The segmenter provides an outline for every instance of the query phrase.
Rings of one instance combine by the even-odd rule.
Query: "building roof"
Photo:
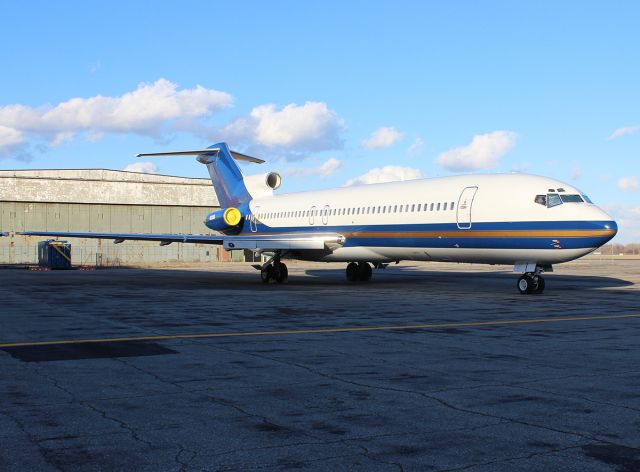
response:
[[[103,169],[43,169],[39,170],[0,170],[0,201],[112,204],[215,207],[219,206],[211,181],[207,178],[191,178]]]

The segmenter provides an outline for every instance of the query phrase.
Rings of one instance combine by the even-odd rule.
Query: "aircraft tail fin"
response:
[[[248,162],[261,163],[265,161],[230,150],[225,142],[221,142],[203,150],[184,151],[155,153],[140,153],[137,157],[155,156],[190,155],[196,155],[198,161],[206,165],[221,208],[236,207],[249,202],[252,198],[245,185],[242,174],[234,159]]]

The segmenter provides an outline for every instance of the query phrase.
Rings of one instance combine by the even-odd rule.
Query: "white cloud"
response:
[[[217,110],[231,105],[232,97],[227,93],[205,88],[199,85],[194,88],[179,90],[177,85],[165,79],[160,79],[151,84],[142,83],[135,90],[116,97],[98,96],[86,98],[74,98],[53,106],[45,106],[34,108],[17,104],[0,107],[0,125],[49,140],[54,145],[70,139],[78,132],[85,132],[97,137],[103,133],[134,133],[159,137],[175,121],[209,116]]]
[[[637,133],[640,129],[640,125],[636,125],[632,126],[628,126],[617,129],[610,135],[609,139],[611,140],[619,138],[626,135],[631,135]]]
[[[4,150],[8,150],[10,148],[23,143],[24,139],[21,133],[17,130],[11,127],[4,126],[0,125],[0,153]]]
[[[626,176],[618,179],[618,187],[621,191],[628,192],[637,192],[640,188],[637,178],[634,176]]]
[[[394,166],[386,166],[381,168],[375,168],[360,176],[346,182],[345,186],[350,186],[364,184],[370,184],[397,181],[402,181],[423,178],[422,172],[418,169],[408,167]]]
[[[422,151],[424,147],[424,142],[419,136],[408,149],[408,153],[411,155],[416,155],[422,152]]]
[[[502,130],[480,135],[475,135],[472,141],[468,146],[460,147],[445,152],[439,155],[436,160],[437,164],[451,171],[469,171],[493,168],[499,163],[500,158],[514,146],[517,136],[514,132]]]
[[[362,147],[368,149],[383,148],[388,147],[398,141],[403,139],[403,134],[399,132],[393,127],[382,127],[372,133],[370,139],[366,139],[361,142]]]
[[[152,174],[157,174],[159,170],[155,164],[151,162],[136,162],[126,166],[123,170],[125,171]]]
[[[571,179],[576,180],[580,178],[583,174],[583,169],[578,166],[577,166],[573,168],[573,169],[570,176]]]
[[[286,169],[283,173],[284,175],[300,177],[317,176],[324,178],[333,175],[336,171],[342,167],[342,162],[334,158],[330,158],[318,167],[310,168],[306,168],[298,167]]]
[[[307,102],[303,105],[290,104],[279,110],[272,104],[263,105],[253,108],[249,116],[238,118],[223,128],[222,133],[232,142],[242,142],[267,148],[277,148],[299,152],[318,151],[341,148],[342,144],[340,134],[344,128],[344,121],[323,102]]]

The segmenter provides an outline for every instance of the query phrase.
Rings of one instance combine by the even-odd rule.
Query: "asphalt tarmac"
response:
[[[509,268],[450,264],[403,264],[375,271],[371,283],[346,283],[343,264],[290,263],[288,285],[260,284],[258,272],[244,264],[217,264],[209,267],[48,272],[0,270],[0,471],[110,471],[285,470],[378,471],[640,471],[640,260],[588,260],[557,266],[543,295],[519,295]]]

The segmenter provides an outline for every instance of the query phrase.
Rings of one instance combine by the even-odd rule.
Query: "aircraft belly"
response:
[[[594,248],[564,249],[496,249],[474,248],[430,248],[396,247],[392,248],[384,247],[346,247],[337,250],[330,254],[314,254],[309,260],[332,262],[347,262],[356,261],[379,262],[403,260],[474,263],[497,264],[513,264],[518,261],[526,260],[535,261],[542,264],[551,264],[565,262],[579,258],[591,252]]]

